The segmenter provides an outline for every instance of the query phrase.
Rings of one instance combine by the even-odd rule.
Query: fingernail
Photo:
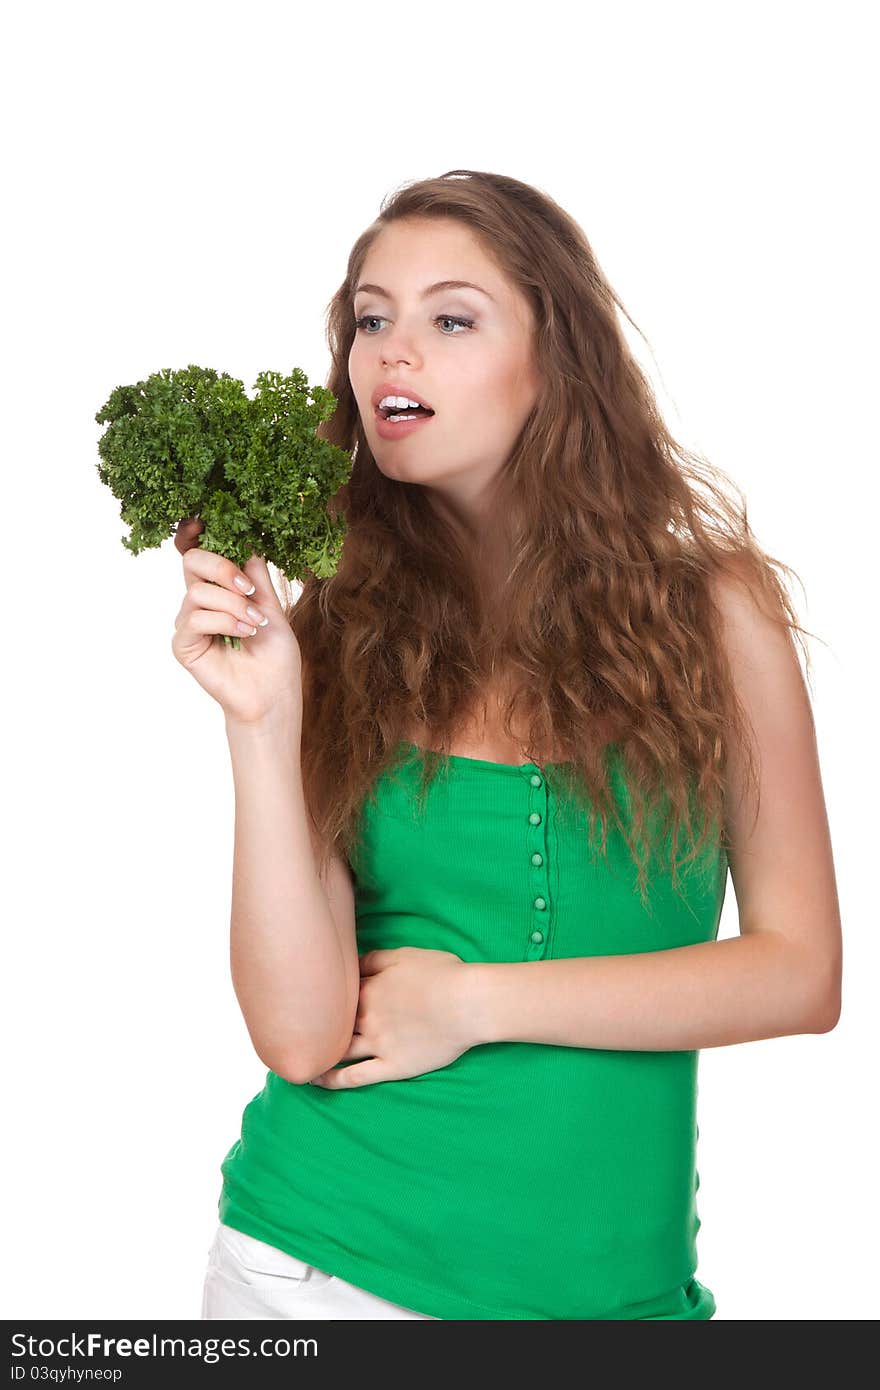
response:
[[[256,586],[254,583],[250,583],[249,588],[247,579],[237,575],[234,580],[235,584],[245,593],[249,595],[255,592]]]

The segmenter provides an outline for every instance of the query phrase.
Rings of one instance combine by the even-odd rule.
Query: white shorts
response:
[[[351,1284],[273,1246],[220,1222],[208,1254],[209,1260],[204,1283],[201,1319],[358,1319],[434,1319],[430,1316],[398,1305]]]

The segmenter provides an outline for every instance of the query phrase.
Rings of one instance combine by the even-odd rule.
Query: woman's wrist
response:
[[[494,985],[494,965],[490,962],[469,962],[461,972],[459,1006],[465,1032],[471,1047],[496,1041],[492,1004]]]
[[[298,750],[301,731],[301,710],[294,702],[286,703],[274,707],[264,715],[255,719],[239,719],[227,714],[225,718],[225,728],[230,743],[260,742],[274,739],[294,743]]]

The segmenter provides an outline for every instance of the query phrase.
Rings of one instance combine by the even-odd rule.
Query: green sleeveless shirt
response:
[[[610,1050],[506,1041],[473,1047],[448,1066],[422,1075],[338,1091],[289,1083],[270,1071],[263,1088],[245,1107],[240,1133],[221,1164],[220,1221],[397,1304],[442,1319],[710,1319],[716,1310],[712,1292],[697,1280],[697,1052]],[[401,743],[401,760],[381,778],[363,807],[353,868],[359,952],[410,945],[452,951],[468,962],[507,962],[648,952],[715,939],[726,888],[727,856],[716,847],[679,872],[678,892],[652,862],[648,908],[639,901],[634,863],[620,831],[608,820],[607,861],[590,845],[587,813],[554,790],[537,764],[507,765],[453,755],[428,791],[426,815],[419,816],[415,799],[423,755],[413,744]],[[629,805],[617,745],[608,745],[612,790]]]

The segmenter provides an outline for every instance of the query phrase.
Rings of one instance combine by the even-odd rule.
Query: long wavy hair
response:
[[[317,434],[352,452],[352,475],[328,505],[328,516],[346,518],[342,560],[332,578],[305,577],[298,598],[280,574],[286,614],[303,657],[302,775],[322,871],[333,851],[350,858],[356,850],[362,807],[382,774],[397,766],[413,726],[425,731],[419,806],[469,713],[502,679],[501,721],[561,794],[575,797],[589,815],[591,848],[597,823],[602,827],[598,851],[606,853],[609,816],[623,835],[636,865],[641,902],[646,903],[652,853],[660,846],[677,892],[679,869],[709,848],[727,849],[725,794],[729,739],[741,740],[746,776],[758,803],[759,777],[752,734],[725,659],[709,580],[722,571],[745,583],[766,614],[796,634],[810,675],[810,655],[780,571],[794,572],[759,548],[748,523],[744,498],[724,473],[676,441],[663,421],[651,386],[627,346],[616,309],[635,325],[604,275],[581,227],[545,193],[512,178],[485,172],[457,170],[399,187],[352,247],[344,280],[327,307],[327,335],[333,364],[326,382],[339,404]],[[500,597],[489,606],[475,567],[473,537],[432,505],[427,489],[383,475],[370,451],[347,370],[355,329],[353,295],[367,251],[383,228],[401,218],[458,219],[531,303],[536,327],[533,347],[544,385],[497,480],[495,515],[509,538],[509,568]],[[608,756],[616,747],[626,773],[628,809],[613,792]],[[550,764],[540,753],[551,745],[563,758]],[[725,495],[724,481],[738,494],[740,505]]]

